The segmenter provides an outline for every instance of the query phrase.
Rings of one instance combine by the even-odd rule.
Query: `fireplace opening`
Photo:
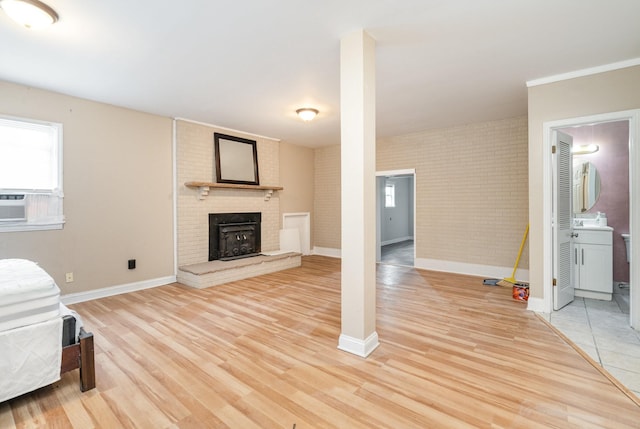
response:
[[[216,260],[230,260],[260,255],[261,249],[261,213],[209,213],[209,261]]]

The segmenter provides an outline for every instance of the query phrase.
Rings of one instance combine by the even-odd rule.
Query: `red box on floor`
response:
[[[527,284],[516,283],[513,287],[513,297],[515,300],[522,301],[528,301],[529,295],[529,285]]]

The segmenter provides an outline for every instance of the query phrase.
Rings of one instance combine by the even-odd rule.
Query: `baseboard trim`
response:
[[[331,257],[336,258],[341,258],[341,249],[329,248],[320,247],[314,246],[313,250],[313,254],[316,255]]]
[[[411,236],[405,236],[407,237],[402,237],[389,240],[381,242],[381,246],[398,243],[406,241],[413,241],[415,237]]]
[[[374,332],[364,340],[359,339],[343,334],[341,334],[339,338],[338,349],[365,358],[375,350],[379,346],[378,333]]]
[[[550,313],[551,309],[546,307],[546,300],[545,300],[541,298],[537,298],[529,297],[527,304],[527,310],[539,313]]]
[[[484,277],[501,279],[510,277],[514,268],[507,267],[491,266],[450,261],[420,258],[416,258],[414,262],[415,268],[430,270],[435,271],[446,272]],[[518,269],[516,273],[516,279],[527,282],[529,279],[529,271],[524,269]]]
[[[89,291],[63,295],[60,299],[63,304],[73,304],[111,296],[132,292],[146,289],[165,285],[176,282],[176,276],[169,276],[159,278],[146,280],[138,282],[102,288]]]

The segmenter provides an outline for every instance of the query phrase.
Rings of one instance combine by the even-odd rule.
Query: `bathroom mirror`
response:
[[[590,210],[595,204],[600,194],[600,177],[596,168],[591,162],[575,160],[573,171],[573,207],[574,213],[584,213]]]

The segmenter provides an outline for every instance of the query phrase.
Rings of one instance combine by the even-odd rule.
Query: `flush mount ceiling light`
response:
[[[37,0],[0,0],[0,6],[10,18],[22,25],[30,29],[40,29],[52,24],[58,20],[58,15],[51,7]]]
[[[572,152],[574,155],[578,155],[591,154],[596,152],[599,150],[599,146],[596,144],[589,144],[587,145],[577,145],[572,147]]]
[[[301,108],[296,110],[296,112],[300,118],[304,120],[306,122],[310,121],[316,117],[316,116],[320,112],[316,109],[312,108]]]

